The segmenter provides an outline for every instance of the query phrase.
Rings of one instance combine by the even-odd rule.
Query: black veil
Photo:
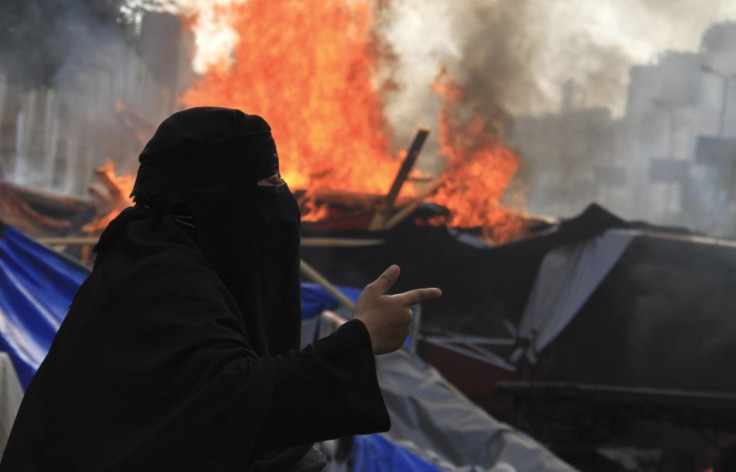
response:
[[[133,192],[137,204],[149,206],[159,213],[191,217],[195,239],[207,258],[234,298],[252,345],[257,354],[279,354],[298,347],[301,316],[299,285],[299,207],[286,185],[276,187],[255,185],[260,180],[278,173],[278,154],[268,125],[261,117],[226,108],[200,107],[177,112],[163,122],[140,155],[140,166]]]

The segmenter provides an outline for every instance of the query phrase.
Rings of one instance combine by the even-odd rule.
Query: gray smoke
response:
[[[448,0],[393,0],[384,12],[384,36],[398,56],[393,78],[398,85],[387,103],[387,113],[403,144],[417,123],[434,127],[440,105],[437,97],[428,87],[443,65],[465,91],[461,105],[465,114],[481,116],[490,131],[507,140],[523,159],[518,178],[530,189],[527,199],[531,214],[569,217],[582,211],[585,206],[595,200],[625,218],[686,227],[716,235],[733,235],[736,222],[730,215],[726,221],[706,221],[705,214],[722,214],[723,203],[695,194],[696,185],[711,173],[730,175],[728,169],[707,169],[693,160],[697,137],[718,130],[717,117],[722,107],[722,82],[717,77],[704,78],[698,61],[712,61],[711,66],[725,74],[731,74],[732,58],[729,54],[700,56],[704,35],[714,24],[736,18],[736,6],[725,0],[695,1],[613,0],[592,2],[581,0],[550,2],[545,0],[452,2]],[[677,158],[688,160],[687,182],[651,180],[651,159]],[[438,173],[430,147],[419,164]],[[633,74],[638,74],[637,90],[631,91]],[[711,39],[722,47],[729,37]]]
[[[112,160],[118,173],[133,171],[143,142],[135,134],[139,131],[121,111],[132,110],[154,122],[176,106],[176,97],[186,76],[179,80],[178,51],[169,44],[179,41],[179,20],[172,16],[151,14],[139,24],[125,23],[116,1],[101,2],[79,0],[75,1],[31,1],[5,5],[1,14],[8,25],[3,31],[5,47],[0,48],[0,73],[6,85],[2,91],[0,116],[8,129],[18,128],[16,132],[3,134],[1,159],[6,180],[56,193],[87,197],[89,184],[94,184],[92,170]]]
[[[447,63],[456,78],[476,102],[489,103],[515,114],[543,113],[558,110],[561,86],[571,78],[585,88],[587,105],[607,107],[617,115],[623,111],[629,67],[655,60],[657,55],[667,50],[697,50],[701,36],[710,24],[736,17],[736,7],[727,0],[695,1],[626,0],[594,2],[575,0],[552,2],[541,0],[478,0],[471,2],[456,2],[449,0],[394,0],[388,9],[390,22],[386,37],[402,59],[398,76],[407,94],[407,102],[417,104],[415,98],[437,71],[438,63]]]

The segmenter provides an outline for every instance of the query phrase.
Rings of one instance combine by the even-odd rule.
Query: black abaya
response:
[[[102,240],[104,249],[92,273],[79,290],[48,355],[27,390],[0,465],[0,471],[249,471],[255,456],[267,451],[348,435],[369,433],[389,429],[389,420],[376,379],[374,361],[367,329],[359,320],[350,321],[332,335],[303,350],[273,355],[256,353],[235,300],[198,245],[171,217],[155,215],[142,208],[127,209],[106,231]]]

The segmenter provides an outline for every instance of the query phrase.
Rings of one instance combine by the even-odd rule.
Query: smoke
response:
[[[573,216],[594,200],[627,218],[694,228],[707,234],[733,235],[734,219],[730,214],[721,229],[702,219],[704,215],[718,212],[719,203],[709,200],[697,204],[708,211],[691,210],[693,184],[704,170],[693,162],[692,149],[697,136],[718,127],[714,120],[722,109],[722,82],[714,75],[700,83],[702,72],[691,55],[704,52],[704,34],[714,25],[736,18],[736,5],[726,0],[604,0],[593,2],[583,0],[549,1],[542,0],[453,2],[449,0],[394,0],[387,6],[383,26],[384,37],[397,54],[396,88],[388,102],[387,113],[397,129],[417,119],[430,120],[441,106],[427,86],[444,65],[464,92],[462,104],[466,111],[483,119],[492,132],[510,142],[523,159],[518,177],[527,189],[527,209],[536,215]],[[678,188],[649,180],[650,161],[654,157],[687,158],[691,163],[687,183]],[[649,113],[649,122],[624,122],[630,104],[630,81],[639,66],[655,66],[666,64],[655,72],[646,71],[649,90],[643,93],[641,79],[638,85],[637,117]],[[725,74],[733,73],[733,55],[708,53],[708,64]],[[626,137],[617,127],[636,126],[641,130]],[[732,42],[730,37],[710,38],[711,43]],[[556,114],[562,110],[580,109],[580,114],[566,114]],[[730,171],[720,169],[714,172],[728,176]],[[667,156],[668,140],[673,151]]]
[[[556,111],[560,104],[560,91],[565,82],[572,80],[586,89],[586,106],[608,108],[616,115],[623,112],[630,66],[654,61],[662,51],[697,51],[702,34],[710,24],[736,17],[736,6],[727,0],[645,0],[608,0],[592,2],[581,0],[551,2],[544,0],[478,0],[471,2],[454,2],[450,0],[394,0],[391,4],[386,38],[401,58],[401,68],[397,72],[407,101],[400,109],[404,116],[409,105],[423,102],[427,81],[436,73],[439,63],[446,63],[459,83],[466,88],[467,100],[484,105],[495,113],[500,108],[512,114],[538,114]]]
[[[91,169],[101,164],[107,156],[100,151],[103,140],[112,146],[117,146],[116,136],[106,132],[116,126],[109,110],[102,106],[100,83],[90,79],[94,75],[107,70],[111,76],[125,57],[125,47],[120,27],[115,21],[116,10],[105,3],[65,2],[57,1],[41,2],[32,0],[8,5],[0,15],[3,19],[2,38],[0,52],[0,74],[7,78],[9,85],[3,92],[3,108],[0,112],[7,123],[16,118],[18,133],[2,136],[4,144],[0,157],[7,178],[19,184],[52,191],[84,195],[91,176]]]
[[[0,116],[4,123],[14,123],[19,132],[0,133],[3,144],[0,153],[5,178],[19,184],[67,195],[88,196],[88,186],[94,183],[91,171],[111,160],[118,164],[117,169],[124,172],[133,170],[142,145],[136,135],[139,130],[128,127],[117,109],[118,104],[157,120],[174,106],[180,83],[176,47],[169,45],[171,38],[178,38],[179,20],[170,15],[127,16],[120,8],[121,0],[27,0],[3,4],[0,20],[0,76],[8,85],[2,89]],[[150,26],[141,34],[140,25],[147,22]],[[150,51],[164,51],[158,55]]]
[[[188,19],[195,37],[195,47],[192,59],[192,70],[201,75],[214,66],[232,64],[233,58],[232,53],[239,40],[238,33],[233,28],[229,21],[229,9],[238,4],[243,4],[247,0],[214,0],[210,1],[184,0],[127,0],[122,8],[125,13],[132,17],[142,11],[161,13],[167,13]]]

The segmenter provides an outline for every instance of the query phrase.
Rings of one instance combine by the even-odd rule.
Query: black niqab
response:
[[[176,113],[162,123],[139,157],[140,167],[132,195],[165,195],[164,203],[158,210],[165,213],[181,202],[191,214],[196,230],[196,238],[205,255],[235,299],[253,347],[259,355],[283,353],[298,347],[301,318],[299,291],[299,208],[287,186],[257,186],[258,181],[278,173],[278,156],[269,125],[260,117],[225,108],[201,107]]]

